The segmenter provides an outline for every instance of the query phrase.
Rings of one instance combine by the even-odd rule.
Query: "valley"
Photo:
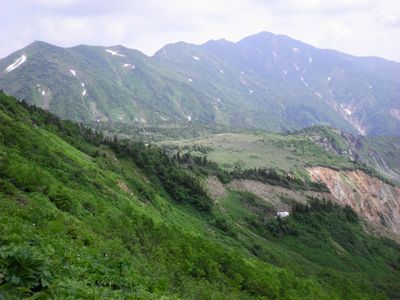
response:
[[[211,40],[199,45],[183,42],[167,44],[151,56],[121,45],[60,47],[44,42],[36,41],[0,60],[0,299],[378,299],[398,299],[400,294],[400,174],[399,63],[375,57],[359,57],[328,49],[320,49],[284,35],[261,32],[236,41]]]
[[[252,170],[235,168],[235,161],[226,161],[223,168],[210,160],[183,152],[177,156],[175,143],[167,148],[114,138],[106,138],[101,132],[60,119],[46,111],[18,102],[13,98],[0,93],[0,193],[1,203],[0,271],[3,275],[0,295],[4,297],[97,298],[222,298],[237,299],[263,298],[374,299],[396,298],[400,292],[399,246],[382,231],[372,231],[363,211],[344,206],[334,204],[337,196],[330,183],[313,182],[317,169],[309,169],[310,175],[299,163],[295,170],[282,163],[283,169]],[[283,160],[290,155],[309,162],[336,161],[338,167],[348,168],[353,163],[345,158],[332,157],[319,146],[295,136],[287,139],[279,135],[251,137],[225,133],[225,138],[234,139],[237,144],[254,147],[251,153],[241,152],[245,157],[265,150],[258,144],[291,149],[290,143],[301,141],[305,145],[300,152],[281,151]],[[220,139],[225,151],[232,151],[232,143]],[[279,209],[289,210],[289,216],[276,218]],[[319,147],[313,160],[306,149]],[[377,185],[385,186],[380,179],[373,177]],[[271,158],[266,160],[265,167],[273,165]],[[194,143],[195,151],[204,150]],[[375,207],[373,217],[382,208]]]

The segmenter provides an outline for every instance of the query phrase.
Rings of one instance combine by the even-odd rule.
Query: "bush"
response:
[[[77,208],[77,206],[76,202],[67,189],[62,187],[57,187],[51,189],[48,196],[50,201],[55,204],[56,207],[61,210],[65,212],[71,213],[75,213]]]
[[[218,216],[219,217],[215,217],[211,223],[214,226],[222,231],[226,233],[229,232],[230,229],[228,224],[226,220],[226,219],[223,218]]]
[[[53,280],[53,276],[47,261],[37,257],[30,248],[20,248],[8,246],[8,247],[0,247],[0,298],[2,298],[1,292],[6,293],[5,295],[14,294],[18,294],[18,291],[23,291],[29,294],[34,292],[38,292],[48,287]]]
[[[125,141],[120,143],[115,137],[114,140],[105,140],[118,154],[130,157],[135,164],[150,178],[152,178],[155,182],[159,182],[172,199],[179,203],[191,204],[200,211],[210,211],[213,204],[212,200],[203,188],[199,180],[189,172],[179,165],[176,160],[170,158],[163,150],[156,147],[147,147],[142,143]],[[150,191],[138,188],[139,193],[147,199],[153,197]],[[190,159],[188,157],[184,159]]]

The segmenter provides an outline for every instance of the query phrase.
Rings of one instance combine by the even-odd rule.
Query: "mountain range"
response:
[[[353,134],[370,135],[396,135],[400,130],[400,63],[375,57],[358,57],[331,50],[319,49],[286,36],[262,32],[235,42],[224,40],[212,40],[201,45],[195,45],[182,42],[167,45],[149,57],[139,51],[121,46],[102,47],[81,45],[69,48],[63,48],[42,42],[35,42],[0,60],[0,89],[9,94],[46,109],[62,118],[82,122],[107,122],[146,126],[151,125],[201,123],[223,125],[235,128],[253,128],[284,132],[315,125],[329,125]]]

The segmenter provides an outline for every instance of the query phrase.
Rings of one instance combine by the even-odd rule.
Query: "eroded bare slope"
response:
[[[398,236],[400,235],[400,188],[388,184],[359,170],[347,171],[339,171],[323,167],[307,168],[310,175],[314,181],[322,181],[327,185],[332,194],[335,201],[342,205],[350,205],[357,213],[365,218],[372,223],[385,228]]]

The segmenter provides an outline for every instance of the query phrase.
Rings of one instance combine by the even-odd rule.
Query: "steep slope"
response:
[[[353,161],[358,161],[364,163],[368,166],[378,171],[395,182],[400,183],[400,137],[396,136],[371,136],[367,137],[361,136],[355,136],[332,128],[321,126],[317,126],[297,131],[295,134],[309,139],[323,148],[330,153],[340,156],[346,157]]]
[[[383,182],[377,178],[358,170],[352,171],[341,171],[320,167],[308,168],[308,170],[314,181],[324,182],[332,193],[335,201],[342,205],[348,205],[352,207],[354,211],[363,216],[371,222],[392,233],[396,236],[400,237],[400,189],[396,187]]]
[[[138,51],[119,46],[107,47],[80,46],[71,48],[62,48],[39,42],[34,43],[0,60],[0,88],[9,93],[52,111],[61,117],[81,121],[121,122],[131,124],[159,124],[196,122],[225,125],[237,128],[249,127],[280,131],[285,131],[320,124],[328,124],[349,132],[374,135],[397,134],[400,128],[398,101],[400,93],[397,75],[400,71],[400,64],[376,58],[358,58],[330,50],[321,50],[287,37],[263,32],[234,43],[225,40],[211,41],[201,45],[194,45],[181,42],[165,46],[152,57],[148,57]]]
[[[400,182],[400,136],[380,136],[378,137],[367,137],[363,139],[362,147],[359,152],[360,159],[364,161],[375,168],[394,180]]]
[[[64,121],[40,109],[16,102],[13,98],[0,94],[0,233],[0,297],[10,299],[14,297],[102,299],[118,298],[173,299],[250,299],[254,298],[375,299],[397,298],[400,294],[400,247],[392,241],[379,239],[368,234],[362,228],[362,224],[350,209],[315,200],[307,206],[297,205],[290,216],[283,220],[274,218],[269,205],[256,197],[231,190],[216,203],[210,202],[199,184],[199,178],[219,169],[202,160],[202,165],[192,161],[191,167],[167,156],[160,149],[136,143],[128,144],[106,139],[89,129]]]
[[[221,54],[212,52],[207,48],[207,44],[201,46],[179,43],[178,44],[168,45],[155,54],[156,58],[165,61],[171,68],[176,69],[193,79],[192,84],[197,88],[212,96],[214,108],[217,117],[224,120],[224,113],[229,112],[228,126],[237,127],[252,127],[280,131],[327,122],[348,130],[352,130],[352,126],[335,113],[309,91],[304,89],[304,85],[288,83],[280,76],[270,78],[264,74],[258,74],[251,71],[251,65],[246,68],[242,65],[249,65],[245,60],[241,66],[229,60],[224,48]],[[235,44],[223,41],[219,43],[227,43],[234,48]],[[276,72],[271,68],[272,73]]]
[[[2,60],[0,66],[3,71],[0,74],[0,87],[9,93],[57,114],[63,118],[79,121],[113,121],[129,123],[154,123],[165,122],[170,119],[177,120],[187,120],[190,111],[194,110],[199,111],[197,118],[204,122],[209,121],[207,105],[202,94],[192,88],[176,74],[171,75],[169,71],[165,71],[161,65],[135,50],[128,49],[121,46],[108,47],[79,46],[71,48],[62,48],[41,42],[36,42]],[[26,58],[25,62],[8,73],[6,66],[22,56]]]

